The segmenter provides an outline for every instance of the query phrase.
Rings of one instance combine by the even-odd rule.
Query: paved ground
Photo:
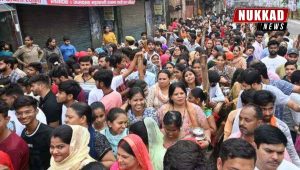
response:
[[[291,34],[291,37],[296,38],[299,33],[300,35],[300,20],[294,20],[288,19],[288,26],[287,24],[288,29]]]

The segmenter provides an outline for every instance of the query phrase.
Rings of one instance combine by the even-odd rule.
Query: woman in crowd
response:
[[[197,59],[193,61],[191,66],[192,66],[193,71],[196,73],[196,77],[199,78],[197,79],[201,81],[202,77],[201,68],[201,61],[198,59]]]
[[[185,71],[186,66],[182,64],[176,64],[174,70],[173,75],[174,73],[175,81],[179,82],[177,81],[182,81],[182,76],[184,69]]]
[[[173,53],[172,51],[172,56],[170,57],[170,61],[175,65],[179,57],[181,56],[182,52],[179,46],[176,46],[174,49]]]
[[[222,54],[218,54],[218,56],[216,58],[216,65],[209,69],[212,70],[217,71],[221,77],[220,82],[218,82],[222,85],[226,86],[230,86],[232,77],[235,70],[235,68],[227,65],[226,62],[226,53]]]
[[[156,109],[160,108],[162,105],[167,103],[169,99],[168,96],[168,90],[170,85],[171,77],[171,73],[167,70],[162,70],[158,72],[158,74],[157,83],[151,87],[150,87],[148,96],[147,97],[147,107],[153,107]]]
[[[127,95],[128,99],[127,103],[121,107],[127,112],[128,120],[128,122],[129,126],[134,123],[146,117],[151,117],[155,120],[157,121],[156,110],[152,107],[146,107],[146,102],[145,95],[142,89],[138,87],[134,87],[130,89]]]
[[[182,120],[181,113],[177,111],[168,111],[165,115],[163,119],[164,127],[162,131],[164,135],[164,146],[166,149],[173,145],[174,144],[183,137],[181,130],[180,131],[182,124]]]
[[[242,56],[241,49],[239,46],[234,46],[233,51],[233,55],[234,57],[230,64],[230,66],[236,68],[236,69],[240,68],[245,69],[247,68],[247,64],[245,58]]]
[[[95,66],[99,65],[98,62],[98,57],[96,55],[95,49],[91,47],[87,49],[87,55],[91,57],[93,61],[93,64],[91,65]]]
[[[155,65],[157,70],[156,71],[157,73],[160,69],[161,71],[161,65],[160,56],[159,55],[155,53],[155,54],[151,56],[151,62]]]
[[[183,83],[181,82],[175,82],[177,83],[172,83],[169,88],[169,102],[161,107],[158,111],[159,122],[162,127],[164,127],[163,120],[164,115],[169,111],[177,111],[181,113],[183,125],[182,126],[183,135],[186,136],[191,134],[191,129],[193,128],[200,127],[204,129],[204,131],[205,135],[208,140],[202,143],[207,147],[209,145],[210,139],[210,133],[209,126],[207,122],[206,117],[200,107],[194,104],[189,102],[186,100],[187,94],[186,89]]]
[[[130,127],[129,132],[137,135],[141,137],[145,145],[147,146],[150,156],[154,170],[159,170],[163,169],[163,158],[166,150],[163,146],[163,135],[159,128],[157,124],[152,118],[148,117],[147,117],[142,121],[137,122],[131,126]]]
[[[215,120],[213,115],[212,114],[212,109],[206,107],[205,103],[207,100],[207,94],[205,94],[201,88],[196,88],[192,89],[188,96],[188,101],[197,105],[201,107],[204,112],[205,115],[207,119],[210,129],[211,133],[213,134],[215,133],[217,129]]]
[[[201,87],[201,84],[199,80],[196,75],[196,73],[190,68],[188,68],[184,70],[183,75],[183,81],[186,87],[188,95],[189,93],[192,89],[193,89],[197,87]]]
[[[176,77],[175,79],[174,72],[175,66],[172,62],[168,62],[167,64],[166,62],[165,69],[166,69],[170,72],[171,76],[170,80],[171,79],[170,81],[172,82],[175,81]]]
[[[150,159],[149,154],[145,145],[140,137],[134,134],[130,134],[124,138],[119,142],[118,147],[118,156],[117,160],[110,169],[111,170],[153,170],[152,164]]]
[[[33,38],[30,36],[26,36],[24,40],[25,41],[25,45],[19,47],[17,51],[13,54],[13,57],[16,57],[18,60],[19,64],[21,64],[24,68],[28,66],[29,63],[34,62],[38,62],[42,60],[44,56],[44,52],[43,51],[38,45],[34,44],[33,43]]]
[[[92,103],[90,107],[91,107],[92,111],[92,117],[93,121],[92,119],[93,124],[92,125],[95,130],[100,132],[102,130],[106,127],[106,123],[105,106],[104,107],[103,103],[99,102],[95,102],[93,103]]]
[[[58,127],[54,130],[51,139],[50,150],[51,156],[52,154],[51,160],[51,164],[49,170],[70,169],[75,170],[79,170],[86,165],[91,162],[96,161],[90,157],[89,152],[89,148],[88,144],[90,139],[90,135],[87,129],[81,126],[77,125],[63,125]]]
[[[47,62],[48,66],[48,70],[50,70],[52,68],[52,64],[49,61],[50,57],[54,54],[59,57],[59,62],[62,63],[64,62],[63,57],[59,48],[56,43],[56,40],[55,39],[50,37],[50,38],[47,39],[45,46],[43,49],[44,53],[44,58]]]
[[[110,27],[109,26],[105,26],[104,28],[103,41],[103,45],[107,45],[111,43],[117,44],[117,40],[115,34],[112,32]]]
[[[125,111],[119,108],[112,108],[107,115],[107,127],[100,132],[104,135],[105,135],[109,142],[115,156],[116,158],[117,154],[117,149],[119,141],[123,138],[128,135],[128,131],[127,126],[128,119],[127,115]]]
[[[105,136],[95,130],[92,126],[92,112],[90,107],[85,103],[80,102],[76,102],[71,105],[67,110],[66,114],[65,123],[69,125],[79,125],[84,127],[88,129],[90,136],[89,144],[88,145],[90,148],[89,153],[91,157],[98,161],[101,161],[105,167],[110,167],[113,163],[115,160],[111,147],[108,140],[107,140]]]

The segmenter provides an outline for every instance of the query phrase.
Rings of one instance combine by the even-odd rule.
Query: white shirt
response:
[[[98,87],[95,87],[90,91],[88,99],[88,103],[89,105],[93,103],[94,102],[100,101],[104,95],[102,90],[97,88]],[[124,80],[122,75],[118,75],[118,76],[113,77],[111,85],[111,89],[115,90],[115,92],[117,88],[123,84],[124,84]]]
[[[25,126],[21,124],[17,118],[16,113],[16,111],[14,110],[9,110],[8,113],[9,118],[10,116],[10,120],[8,124],[7,123],[8,128],[12,131],[15,131],[18,136],[21,136],[22,132],[25,127]],[[40,121],[42,123],[47,124],[46,116],[45,116],[44,112],[40,109],[38,107],[38,113],[36,117],[38,121]]]
[[[63,103],[62,108],[62,113],[61,118],[62,122],[60,123],[65,124],[65,117],[67,109],[67,108]]]
[[[300,168],[297,167],[297,166],[290,162],[285,160],[283,160],[277,169],[278,170],[300,170]],[[254,170],[259,170],[256,166]]]
[[[261,60],[266,66],[268,71],[276,73],[276,69],[280,66],[283,65],[288,61],[285,58],[278,55],[274,58],[270,58],[269,56],[264,58]]]
[[[165,38],[162,36],[161,35],[158,39],[158,37],[154,37],[154,41],[159,41],[163,44],[166,44],[167,43],[166,38]]]

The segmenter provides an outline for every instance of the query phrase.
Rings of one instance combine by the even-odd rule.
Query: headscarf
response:
[[[154,170],[162,170],[163,168],[163,164],[164,156],[166,152],[166,150],[163,146],[163,135],[160,130],[157,124],[154,119],[150,118],[151,117],[146,117],[144,120],[145,125],[147,130],[148,138],[148,147],[150,156],[153,166]]]
[[[163,66],[169,61],[170,57],[170,55],[166,54],[164,54],[160,56],[161,64]]]
[[[0,165],[3,165],[9,168],[9,170],[14,170],[12,162],[8,154],[2,151],[0,151]]]
[[[52,156],[51,159],[51,165],[49,169],[47,170],[79,170],[84,166],[91,162],[97,161],[90,157],[89,152],[90,148],[88,146],[90,135],[88,129],[84,127],[77,125],[69,125],[72,129],[73,130],[72,137],[70,144],[70,152],[69,156],[62,161],[60,162],[55,162]]]
[[[139,164],[142,168],[142,170],[153,170],[149,155],[147,148],[140,137],[134,134],[130,134],[124,138],[122,139],[124,140],[128,143],[134,154]],[[113,166],[109,169],[112,170],[119,170],[119,167],[118,162],[115,162]]]

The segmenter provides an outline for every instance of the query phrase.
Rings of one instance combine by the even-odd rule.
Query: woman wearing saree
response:
[[[187,94],[187,92],[185,86],[182,82],[175,82],[170,85],[169,90],[169,102],[161,107],[158,111],[158,114],[159,122],[162,128],[164,127],[163,120],[164,115],[169,111],[179,111],[181,114],[182,118],[182,122],[183,122],[181,130],[183,131],[184,136],[192,135],[191,134],[191,129],[194,128],[200,127],[204,130],[204,134],[206,139],[205,143],[202,147],[204,148],[208,146],[210,141],[211,134],[209,128],[208,121],[207,123],[206,117],[200,107],[194,104],[189,102],[186,100]]]
[[[55,129],[51,138],[50,152],[52,156],[51,159],[51,167],[47,170],[79,170],[90,162],[94,162],[95,160],[89,156],[89,152],[90,148],[88,147],[90,136],[88,129],[84,127],[77,125],[62,125]]]
[[[164,141],[163,139],[163,135],[154,119],[150,118],[151,117],[147,117],[142,121],[137,122],[130,126],[129,131],[134,134],[138,135],[142,139],[144,143],[148,148],[149,153],[150,157],[153,167],[154,170],[162,170],[163,168],[163,160],[166,150],[163,145]]]
[[[171,77],[171,73],[167,70],[162,70],[158,72],[158,82],[149,89],[149,93],[146,100],[147,106],[148,107],[153,107],[156,109],[160,108],[163,104],[167,103],[169,99],[168,96],[168,90],[170,85]]]
[[[152,166],[147,149],[145,145],[140,137],[134,134],[130,134],[124,138],[119,142],[118,147],[118,157],[117,159],[118,161],[114,163],[110,169],[111,170],[153,170]]]

